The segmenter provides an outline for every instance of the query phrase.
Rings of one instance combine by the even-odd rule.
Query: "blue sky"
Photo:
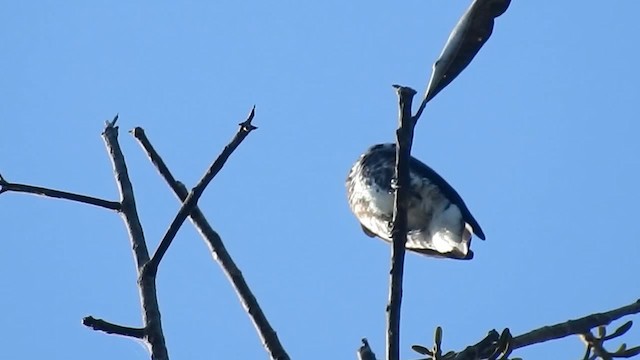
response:
[[[343,181],[350,166],[369,145],[393,140],[397,112],[394,82],[424,91],[430,70],[448,34],[470,1],[234,2],[5,2],[0,17],[0,97],[0,172],[10,181],[46,186],[117,200],[111,166],[100,136],[105,121],[120,113],[120,141],[126,155],[149,247],[154,248],[180,206],[126,130],[141,125],[178,179],[193,186],[255,103],[258,130],[251,134],[207,190],[199,205],[225,242],[292,357],[305,359],[354,358],[361,337],[368,337],[378,355],[383,355],[390,247],[363,234],[347,206]],[[430,342],[436,325],[444,326],[444,347],[455,350],[481,339],[489,329],[509,326],[515,335],[542,326],[625,305],[640,297],[637,274],[640,245],[636,231],[640,142],[637,105],[640,55],[636,45],[638,1],[568,3],[513,1],[508,12],[498,19],[492,37],[466,71],[430,103],[416,129],[413,154],[433,167],[458,190],[485,231],[487,242],[474,241],[475,260],[468,262],[431,259],[416,255],[407,256],[402,329],[403,359],[416,358],[409,345]],[[75,359],[148,358],[144,349],[130,340],[96,333],[81,326],[81,317],[91,315],[134,327],[141,323],[133,263],[123,223],[116,213],[73,203],[15,194],[0,195],[0,332],[0,359],[60,358]],[[174,359],[267,358],[256,335],[227,281],[190,224],[184,225],[160,267],[158,283],[160,305],[170,354]],[[517,351],[524,358],[578,358],[583,350],[577,337]],[[637,328],[626,339],[640,339]]]

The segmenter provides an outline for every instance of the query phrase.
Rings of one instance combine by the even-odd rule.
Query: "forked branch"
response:
[[[229,280],[238,296],[243,307],[251,319],[265,348],[273,360],[288,360],[289,356],[280,342],[275,331],[267,319],[258,302],[239,269],[226,249],[218,233],[214,230],[196,204],[189,216],[191,221],[206,242],[214,258],[218,263]],[[142,128],[137,127],[131,132],[143,148],[150,160],[181,202],[185,201],[188,195],[188,191],[184,185],[176,180],[161,157],[151,144]]]
[[[205,174],[184,200],[182,206],[164,235],[156,251],[150,261],[146,264],[143,272],[143,276],[147,274],[154,277],[157,272],[159,264],[172,242],[181,226],[188,216],[193,210],[206,187],[222,168],[230,156],[246,137],[249,133],[258,128],[251,124],[255,114],[255,106],[245,121],[239,124],[240,128],[232,140],[223,150],[216,160],[210,166]]]
[[[141,301],[144,329],[144,339],[149,345],[151,352],[152,360],[169,360],[168,352],[166,347],[161,323],[161,319],[157,297],[155,273],[148,276],[141,276],[144,265],[150,261],[143,230],[138,215],[132,184],[129,177],[125,160],[118,141],[117,115],[113,121],[107,122],[105,129],[102,134],[106,146],[112,162],[116,181],[119,190],[122,209],[121,213],[130,238],[138,275],[138,288]]]

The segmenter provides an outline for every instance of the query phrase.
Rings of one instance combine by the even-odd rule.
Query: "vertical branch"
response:
[[[121,211],[130,239],[134,256],[138,278],[138,286],[143,315],[144,337],[149,346],[153,360],[165,360],[169,359],[161,324],[161,318],[157,298],[155,273],[147,276],[141,276],[144,265],[150,260],[143,232],[137,211],[134,194],[124,157],[118,142],[118,128],[115,124],[117,120],[117,115],[112,122],[108,122],[102,135],[113,165],[117,185],[120,193]]]
[[[398,360],[400,352],[400,323],[405,250],[407,231],[407,206],[408,190],[410,185],[409,170],[409,163],[415,122],[411,114],[412,101],[416,91],[408,87],[394,85],[397,91],[399,102],[399,126],[396,132],[396,144],[395,189],[394,206],[392,228],[392,249],[390,279],[389,301],[387,307],[387,360]]]

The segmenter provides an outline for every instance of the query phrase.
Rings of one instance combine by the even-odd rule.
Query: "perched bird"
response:
[[[407,208],[407,218],[408,230],[406,248],[412,251],[431,256],[467,260],[474,258],[470,246],[472,233],[484,241],[484,233],[458,193],[444,179],[428,166],[411,156],[410,163],[410,179],[409,202]],[[377,144],[368,149],[351,168],[346,180],[348,200],[351,209],[358,219],[365,234],[371,237],[378,237],[386,241],[391,242],[391,224],[393,213],[394,192],[391,186],[395,171],[395,144]]]

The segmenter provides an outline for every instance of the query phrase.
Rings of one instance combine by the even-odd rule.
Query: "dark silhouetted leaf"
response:
[[[442,328],[439,326],[438,326],[435,331],[435,342],[438,348],[440,348],[442,343],[442,339],[443,333]]]
[[[637,355],[640,354],[640,346],[636,347],[625,350],[624,351],[615,353],[615,356],[618,357],[625,358],[629,358]]]
[[[429,101],[457,77],[468,65],[491,35],[494,25],[494,19],[504,13],[512,0],[474,0],[471,5],[463,15],[451,33],[439,58],[434,64],[431,78],[428,85],[424,103]]]
[[[430,349],[420,345],[412,345],[412,349],[416,352],[423,355],[429,355],[429,356],[433,355],[433,354]]]
[[[627,321],[627,322],[618,328],[611,334],[603,338],[606,340],[609,340],[623,335],[628,331],[630,330],[633,324],[633,322],[631,321]]]

